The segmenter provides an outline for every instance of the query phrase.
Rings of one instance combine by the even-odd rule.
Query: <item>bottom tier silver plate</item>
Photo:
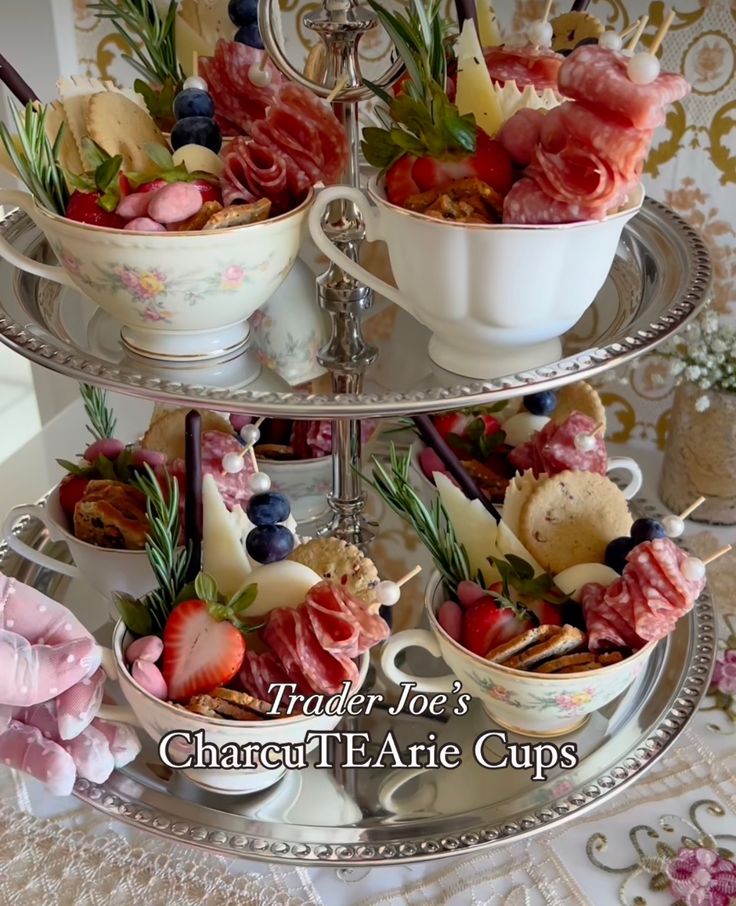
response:
[[[430,719],[402,714],[393,718],[384,710],[354,720],[354,729],[369,732],[376,744],[391,729],[403,748],[436,733],[439,740],[459,743],[465,756],[460,767],[452,771],[404,768],[319,770],[312,767],[289,773],[270,790],[241,798],[206,793],[160,763],[154,745],[147,739],[137,760],[102,784],[78,780],[74,793],[80,799],[117,820],[230,857],[338,867],[424,861],[509,843],[568,821],[608,799],[642,775],[677,738],[692,717],[708,686],[716,652],[714,611],[707,591],[671,636],[658,645],[644,671],[627,693],[593,716],[583,728],[554,743],[575,742],[580,762],[571,771],[551,770],[544,782],[531,781],[531,770],[482,768],[472,756],[474,739],[487,729],[496,729],[476,702],[464,717]],[[71,581],[25,561],[4,546],[0,546],[0,569],[67,604],[103,643],[108,643],[113,623],[107,604],[82,581]],[[53,556],[69,559],[64,544],[52,543],[38,522],[24,520],[15,528],[29,544]],[[531,742],[508,733],[508,744]],[[366,685],[382,681],[372,670]],[[492,750],[500,757],[505,751],[500,743]]]

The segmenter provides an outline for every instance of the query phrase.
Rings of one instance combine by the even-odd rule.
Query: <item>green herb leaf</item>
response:
[[[206,602],[218,602],[219,598],[219,592],[216,581],[208,574],[201,572],[196,576],[194,583],[195,591],[198,598]]]
[[[258,587],[257,583],[251,583],[235,593],[228,603],[233,613],[240,614],[246,610],[255,602],[258,591]]]
[[[89,384],[80,384],[80,392],[88,421],[88,430],[95,440],[113,438],[116,426],[116,420],[113,413],[108,404],[107,392],[102,389]]]
[[[195,599],[198,597],[196,590],[195,580],[183,586],[177,596],[174,603],[178,604]]]
[[[99,455],[93,464],[96,471],[102,479],[110,481],[116,481],[117,479],[114,463],[109,459],[103,455]]]
[[[149,611],[144,603],[125,593],[117,593],[113,596],[115,605],[124,623],[129,630],[138,636],[149,635],[153,630],[153,622]]]
[[[111,159],[111,155],[107,152],[102,147],[86,135],[82,140],[82,149],[83,157],[89,169],[96,172],[102,165]]]
[[[57,459],[56,462],[69,473],[78,477],[86,478],[94,475],[95,469],[90,465],[82,465],[62,459]]]
[[[102,193],[106,193],[113,182],[117,185],[119,173],[122,165],[123,159],[121,155],[115,155],[102,163],[95,169],[95,184],[97,189]]]
[[[174,159],[168,149],[156,143],[147,143],[144,147],[145,152],[155,165],[163,171],[170,171],[175,169]]]
[[[135,80],[134,88],[143,98],[149,113],[162,131],[170,131],[175,123],[173,112],[173,102],[177,94],[181,89],[181,83],[177,83],[171,78],[167,78],[161,87],[152,87],[140,79]]]

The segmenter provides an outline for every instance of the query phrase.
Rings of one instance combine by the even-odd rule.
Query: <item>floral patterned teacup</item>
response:
[[[460,680],[464,690],[480,700],[486,713],[498,724],[521,735],[542,738],[566,734],[580,727],[591,713],[600,709],[626,690],[642,671],[656,644],[650,643],[635,654],[615,664],[576,674],[536,674],[508,668],[488,661],[472,653],[450,638],[440,626],[434,614],[445,599],[440,574],[435,574],[428,585],[425,606],[431,630],[409,630],[399,633],[388,640],[382,651],[381,664],[388,678],[397,683],[415,683],[417,692],[446,693],[451,692],[453,681]],[[443,659],[452,672],[444,676],[429,678],[412,675],[397,667],[395,662],[400,653],[409,647],[420,647]]]
[[[129,348],[141,355],[167,359],[201,359],[231,351],[244,344],[249,334],[248,318],[271,297],[292,269],[303,240],[313,193],[294,211],[259,223],[212,231],[146,233],[91,226],[60,217],[43,208],[27,193],[0,189],[0,204],[20,207],[45,235],[61,266],[51,266],[26,256],[0,237],[0,254],[21,270],[82,291],[85,295],[122,325],[122,338]]]

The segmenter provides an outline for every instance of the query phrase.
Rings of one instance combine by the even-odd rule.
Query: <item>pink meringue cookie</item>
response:
[[[131,664],[138,660],[154,663],[160,658],[163,651],[163,642],[158,636],[149,635],[140,638],[131,643],[125,651],[125,658],[127,662]]]
[[[133,663],[132,670],[132,678],[147,692],[158,699],[165,700],[168,698],[168,691],[166,682],[160,670],[154,663],[144,660],[137,660]]]

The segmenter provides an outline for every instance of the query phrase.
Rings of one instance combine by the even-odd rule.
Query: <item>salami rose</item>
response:
[[[560,426],[551,420],[526,443],[514,448],[509,454],[508,458],[512,465],[521,472],[531,469],[536,477],[544,473],[551,476],[566,470],[595,472],[604,476],[607,471],[607,454],[605,440],[601,434],[594,434],[597,425],[591,417],[579,412],[572,412]],[[595,439],[595,445],[592,450],[583,452],[576,447],[576,436],[591,434]]]
[[[520,89],[529,84],[539,91],[546,89],[557,89],[559,70],[565,58],[551,49],[529,45],[521,48],[498,47],[488,48],[483,52],[488,71],[494,81],[501,83],[514,80]]]

